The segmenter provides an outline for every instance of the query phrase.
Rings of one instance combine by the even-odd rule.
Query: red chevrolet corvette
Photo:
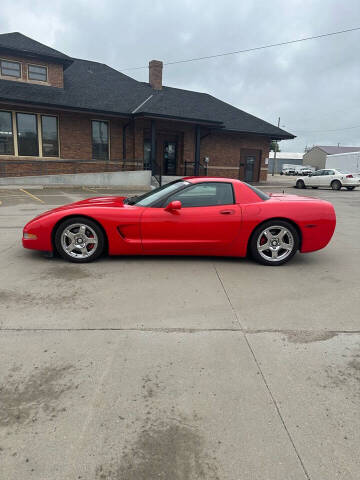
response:
[[[303,253],[322,249],[328,244],[334,232],[336,219],[333,206],[328,202],[308,197],[280,194],[266,194],[250,185],[235,179],[202,177],[188,177],[168,184],[138,197],[102,197],[92,198],[60,207],[39,215],[25,226],[23,232],[23,247],[32,249],[60,254],[66,260],[79,263],[93,261],[105,252],[111,255],[196,255],[246,257],[249,253],[257,262],[267,265],[281,265],[291,259],[298,249]]]

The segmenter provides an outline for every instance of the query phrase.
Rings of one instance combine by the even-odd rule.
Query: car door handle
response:
[[[230,209],[231,210],[222,210],[221,209],[220,214],[225,215],[231,215],[235,213],[235,211]]]

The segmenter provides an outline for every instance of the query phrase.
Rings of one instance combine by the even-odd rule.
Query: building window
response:
[[[21,76],[21,64],[18,62],[0,60],[0,67],[1,75],[4,76],[8,76],[18,78],[22,77]]]
[[[100,160],[109,160],[109,143],[108,122],[104,121],[92,120],[92,155],[93,159]]]
[[[47,157],[58,157],[59,152],[58,143],[58,132],[57,117],[51,116],[42,115],[41,118],[42,145],[42,156]]]
[[[12,116],[11,112],[0,111],[0,155],[14,155],[13,129],[12,120]]]
[[[42,66],[32,65],[28,64],[28,79],[40,81],[47,82],[47,67]]]
[[[38,156],[39,154],[38,132],[37,125],[37,115],[34,114],[16,113],[17,129],[18,153],[19,156]]]

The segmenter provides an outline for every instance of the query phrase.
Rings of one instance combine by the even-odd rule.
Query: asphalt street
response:
[[[13,480],[199,480],[359,480],[360,419],[359,414],[360,384],[360,191],[304,190],[285,189],[289,192],[315,196],[333,202],[337,215],[337,228],[331,244],[324,250],[308,254],[297,254],[289,264],[276,268],[260,266],[247,259],[218,258],[132,257],[103,258],[93,264],[75,265],[21,248],[21,229],[28,220],[51,207],[88,197],[120,193],[96,188],[22,188],[0,188],[0,479]]]

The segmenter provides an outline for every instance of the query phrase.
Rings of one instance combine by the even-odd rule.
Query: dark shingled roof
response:
[[[15,53],[21,53],[27,56],[37,56],[46,58],[63,63],[70,64],[72,60],[70,57],[58,51],[32,39],[18,32],[13,32],[11,33],[0,34],[0,49]]]
[[[0,100],[3,101],[51,106],[55,108],[64,108],[128,116],[150,116],[165,117],[205,123],[230,131],[251,134],[263,135],[275,139],[292,139],[293,135],[258,118],[217,99],[209,94],[173,88],[164,86],[162,90],[154,90],[146,83],[137,81],[101,63],[72,58],[71,63],[64,72],[64,89],[60,88],[5,80],[0,80]],[[0,50],[4,42],[2,38],[7,37],[7,45],[15,45],[18,49],[22,43],[21,38],[28,38],[19,33],[0,35]],[[27,49],[33,44],[34,55],[36,45],[39,55],[44,55],[45,49],[50,57],[49,51],[69,59],[63,54],[32,40],[28,39]]]

